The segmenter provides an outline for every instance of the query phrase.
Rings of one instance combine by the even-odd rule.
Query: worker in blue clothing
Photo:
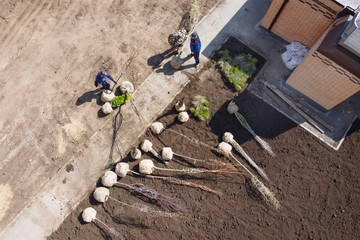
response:
[[[195,63],[195,67],[197,67],[199,63],[199,57],[201,49],[201,42],[199,37],[196,32],[193,32],[191,35],[190,48],[192,53],[191,54],[193,57],[194,55]]]
[[[95,81],[95,85],[97,88],[100,83],[104,89],[110,89],[110,85],[106,80],[106,78],[108,78],[116,84],[116,82],[112,77],[111,75],[103,71],[101,72],[99,72],[96,77]]]

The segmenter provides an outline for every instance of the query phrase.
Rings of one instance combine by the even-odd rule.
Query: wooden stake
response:
[[[310,111],[310,110],[303,106],[299,103],[294,100],[293,103],[303,111],[318,122],[322,125],[326,127],[328,130],[333,131],[336,129],[333,126],[326,122],[318,116]],[[289,96],[285,94],[290,100],[292,99]]]
[[[293,103],[280,91],[275,87],[265,82],[263,82],[264,84],[280,97],[305,119],[320,132],[323,134],[324,132],[310,117],[301,110]]]
[[[121,78],[127,71],[127,70],[134,58],[137,53],[136,50],[132,55],[126,62],[123,66],[122,68],[122,72],[121,72],[119,77],[118,78],[116,82],[111,90],[111,91],[115,91],[114,90],[118,82]]]

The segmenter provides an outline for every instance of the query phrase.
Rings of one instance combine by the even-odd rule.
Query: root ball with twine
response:
[[[235,114],[236,117],[242,126],[252,135],[259,144],[267,153],[273,157],[275,157],[276,156],[274,152],[272,151],[271,147],[267,142],[263,140],[255,133],[246,120],[238,111],[239,108],[238,107],[235,103],[236,102],[231,101],[228,106],[227,109],[227,111],[231,114]]]
[[[231,145],[225,142],[221,142],[218,146],[218,148],[225,156],[230,157],[240,164],[240,166],[244,168],[250,175],[251,176],[251,180],[254,185],[262,195],[265,201],[268,203],[272,204],[276,209],[280,208],[280,204],[273,193],[253,174],[250,170],[237,159],[235,157],[231,152],[232,148]]]

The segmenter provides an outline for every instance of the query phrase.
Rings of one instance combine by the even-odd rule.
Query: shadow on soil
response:
[[[354,133],[358,131],[360,128],[360,120],[358,117],[353,123],[350,129],[347,134],[347,136],[349,136]]]
[[[75,106],[79,106],[87,102],[91,102],[93,99],[97,99],[96,100],[97,105],[101,106],[102,104],[100,96],[102,92],[101,91],[100,89],[94,89],[96,90],[89,91],[80,96],[77,100],[75,104],[77,105]]]
[[[239,108],[238,112],[242,114],[256,134],[257,134],[265,140],[273,138],[283,133],[296,126],[297,125],[284,116],[276,114],[278,111],[250,92],[246,90],[238,94],[233,100]],[[230,101],[226,101],[213,116],[209,124],[213,132],[219,136],[219,141],[222,141],[223,132],[231,132],[234,136],[235,140],[240,144],[253,139],[252,135],[240,124],[235,116],[227,112],[227,107]],[[221,46],[218,50],[211,54],[212,58],[215,62],[221,58],[219,51],[227,49],[231,57],[242,54],[250,54],[259,60],[256,64],[256,69],[251,78],[248,79],[247,84],[250,84],[257,76],[266,62],[265,58],[242,42],[235,38],[230,36]],[[233,85],[229,83],[229,82],[224,75],[222,75],[223,83],[230,89],[234,89]]]
[[[114,153],[117,153],[120,159],[124,158],[123,157],[121,147],[121,143],[119,143],[119,139],[117,135],[121,127],[123,120],[123,116],[121,113],[121,105],[119,108],[114,111],[118,111],[117,112],[113,120],[113,132],[111,145],[110,149],[108,165],[104,168],[107,169],[114,167]]]
[[[178,69],[174,69],[171,65],[171,60],[164,64],[162,68],[158,68],[156,71],[156,73],[164,73],[164,75],[173,75],[175,72],[180,71],[191,68],[195,68],[195,63],[191,64],[183,65]],[[184,59],[183,57],[182,60],[183,64],[189,60],[192,56],[191,55],[187,55]]]
[[[152,67],[152,69],[156,69],[160,67],[163,60],[167,59],[173,56],[174,54],[172,48],[162,52],[164,53],[157,54],[147,59],[147,65]]]
[[[121,214],[116,214],[112,213],[111,209],[107,205],[105,202],[102,206],[105,212],[108,213],[114,223],[125,225],[127,227],[136,228],[147,229],[151,228],[150,227],[146,225],[139,222],[135,217],[125,216],[124,214],[120,215]]]
[[[274,138],[279,135],[297,126],[297,125],[284,116],[280,114],[272,107],[248,91],[244,91],[243,93],[233,99],[239,108],[238,112],[242,114],[256,134],[265,140]],[[222,137],[225,132],[230,132],[234,135],[234,139],[240,144],[244,143],[253,139],[252,135],[240,124],[235,116],[235,115],[227,113],[227,107],[230,101],[228,101],[222,105],[222,106],[214,115],[209,123],[212,132],[219,136],[219,141],[222,142]]]

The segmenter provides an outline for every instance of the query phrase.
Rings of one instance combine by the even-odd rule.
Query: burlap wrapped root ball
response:
[[[132,158],[132,159],[136,160],[140,159],[142,154],[141,155],[141,151],[137,148],[134,148],[130,153],[130,154]]]
[[[96,210],[94,208],[90,207],[89,207],[85,209],[84,209],[82,213],[82,217],[83,221],[89,223],[96,219]]]
[[[183,123],[188,121],[189,120],[189,116],[187,112],[180,112],[178,115],[178,120]]]
[[[146,139],[142,142],[141,147],[140,145],[142,151],[147,152],[151,151],[153,144],[148,140]]]
[[[139,171],[141,174],[145,174],[148,175],[152,173],[154,169],[155,166],[154,165],[153,161],[149,159],[143,159],[145,160],[141,160],[139,164]]]
[[[103,186],[108,187],[112,187],[117,181],[117,174],[115,172],[111,171],[106,171],[108,172],[105,172],[101,179],[101,182]]]
[[[175,108],[177,112],[182,112],[186,110],[186,106],[183,101],[180,101],[175,104]]]
[[[230,145],[233,140],[233,135],[229,132],[225,132],[223,136],[223,141],[227,142],[225,143],[230,143]]]
[[[233,114],[238,111],[238,107],[235,103],[234,101],[231,101],[228,106],[227,109],[227,111],[231,114]]]
[[[152,131],[153,132],[158,135],[161,134],[161,133],[164,129],[164,125],[160,122],[153,122],[150,127]]]
[[[120,85],[120,89],[122,93],[126,93],[130,94],[134,92],[134,87],[132,83],[128,81],[123,81]]]
[[[106,202],[108,199],[109,193],[110,195],[109,189],[108,189],[104,187],[99,187],[97,188],[96,188],[93,194],[94,199],[99,202],[102,203]]]
[[[115,95],[111,90],[107,90],[103,92],[101,96],[101,99],[104,103],[112,101],[115,97]]]
[[[183,63],[183,59],[182,61],[181,57],[177,56],[174,56],[171,61],[170,64],[173,68],[177,70],[178,69],[180,68]]]
[[[168,161],[172,160],[173,156],[173,152],[171,148],[169,147],[164,147],[162,151],[162,158],[163,160]]]
[[[129,165],[129,164],[124,162],[121,162],[117,163],[115,168],[115,172],[118,176],[123,178],[124,177],[125,177],[130,170]]]
[[[102,107],[101,109],[104,114],[108,114],[112,112],[113,110],[113,109],[110,102],[106,102]]]
[[[218,150],[219,148],[220,152],[226,156],[229,156],[231,154],[232,146],[229,144],[223,141],[224,142],[221,142],[218,146]]]

